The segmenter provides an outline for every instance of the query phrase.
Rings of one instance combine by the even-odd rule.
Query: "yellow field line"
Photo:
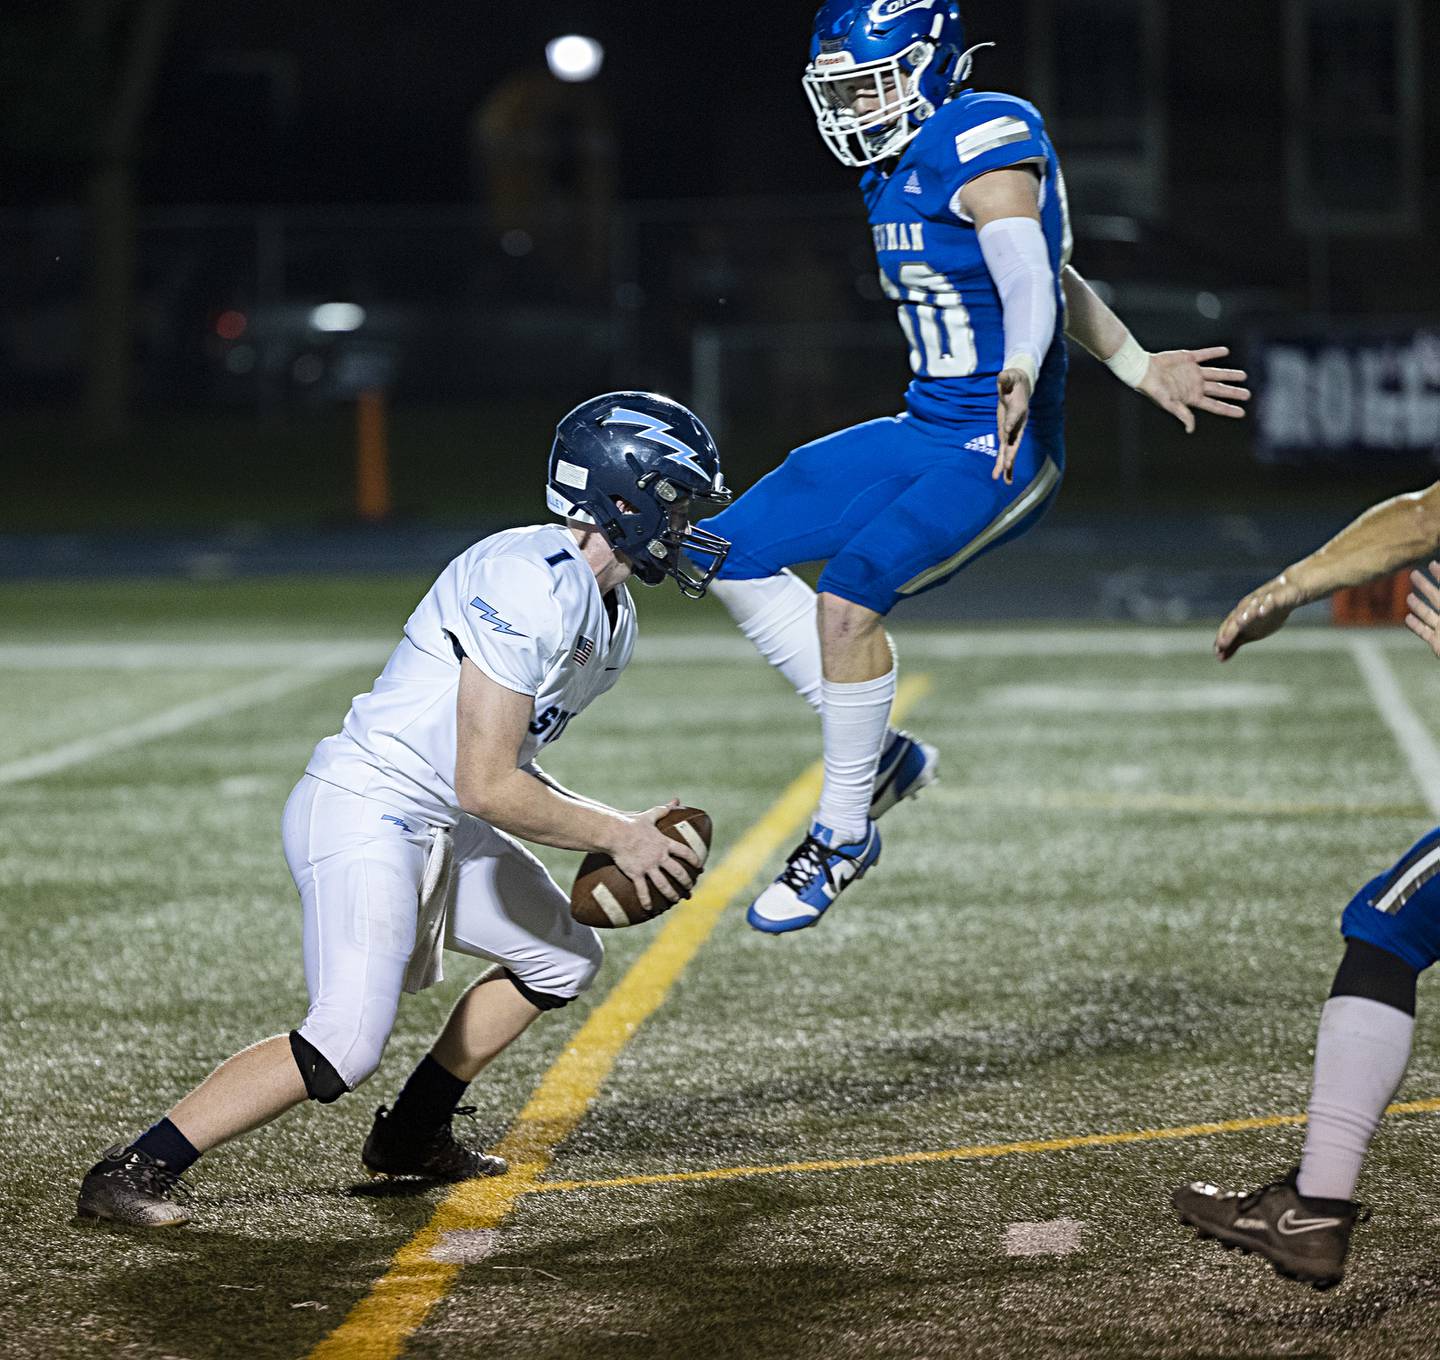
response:
[[[711,933],[726,907],[753,882],[773,853],[807,821],[818,795],[822,769],[818,762],[807,769],[713,869],[707,872],[691,901],[670,913],[653,941],[585,1021],[570,1044],[548,1070],[509,1130],[492,1151],[511,1162],[509,1175],[461,1182],[438,1206],[429,1222],[396,1252],[387,1271],[337,1328],[311,1351],[312,1360],[394,1360],[437,1303],[447,1294],[461,1266],[433,1258],[448,1231],[497,1229],[520,1198],[539,1189],[556,1147],[575,1129],[610,1072],[617,1057],[646,1019],[662,1004],[676,979]],[[901,683],[893,709],[897,718],[930,688],[928,676],[913,676]]]
[[[541,1193],[728,1180],[769,1175],[843,1171],[927,1163],[986,1159],[1165,1140],[1176,1140],[1306,1123],[1305,1114],[1284,1114],[1157,1129],[1117,1132],[944,1149],[924,1150],[864,1158],[818,1160],[764,1165],[723,1167],[704,1170],[588,1180],[550,1181],[533,1186],[529,1193]],[[1389,1105],[1386,1115],[1440,1112],[1440,1098]]]

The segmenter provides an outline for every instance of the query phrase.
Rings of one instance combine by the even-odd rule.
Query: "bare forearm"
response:
[[[621,813],[604,805],[574,798],[518,767],[489,777],[457,781],[457,792],[463,810],[506,832],[525,840],[567,850],[610,850],[627,824]]]
[[[1066,265],[1062,273],[1062,286],[1066,303],[1066,334],[1102,362],[1115,355],[1129,334],[1127,327],[1072,266]]]
[[[1386,575],[1440,551],[1440,482],[1424,491],[1402,494],[1370,508],[1322,547],[1286,570],[1283,577],[1297,588],[1304,602],[1320,599],[1340,589],[1361,584]]]
[[[532,761],[527,765],[520,768],[556,793],[574,802],[606,812],[613,811],[607,805],[578,793],[564,785]]]

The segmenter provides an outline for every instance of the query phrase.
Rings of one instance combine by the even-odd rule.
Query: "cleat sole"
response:
[[[1272,1257],[1260,1246],[1248,1240],[1239,1240],[1224,1234],[1223,1230],[1202,1225],[1181,1213],[1181,1222],[1194,1230],[1197,1240],[1215,1241],[1225,1252],[1237,1251],[1246,1256],[1257,1255],[1268,1261],[1277,1275],[1294,1282],[1307,1285],[1319,1292],[1324,1292],[1343,1282],[1343,1275],[1338,1277],[1322,1276],[1294,1269],[1283,1265]]]

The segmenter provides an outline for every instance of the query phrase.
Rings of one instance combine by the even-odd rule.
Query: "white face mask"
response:
[[[819,55],[807,68],[801,81],[814,111],[821,136],[840,162],[858,169],[898,153],[918,132],[920,122],[934,112],[934,105],[919,92],[920,79],[934,56],[934,44],[920,40],[899,54],[856,66],[845,53]]]
[[[807,67],[801,79],[823,139],[841,163],[859,169],[898,154],[919,132],[921,124],[934,113],[936,105],[920,91],[922,79],[936,58],[936,43],[921,39],[896,55],[856,65],[848,52],[821,53]],[[982,42],[960,55],[948,84],[951,92],[964,83],[970,73],[974,52],[994,44]]]

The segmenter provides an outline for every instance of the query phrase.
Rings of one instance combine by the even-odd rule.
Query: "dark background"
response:
[[[47,533],[127,535],[341,525],[355,516],[356,396],[381,392],[395,525],[476,525],[535,514],[535,478],[555,419],[574,402],[608,386],[654,385],[695,403],[721,436],[733,481],[744,486],[798,441],[897,406],[908,373],[891,309],[879,297],[855,178],[822,147],[800,85],[813,7],[804,0],[761,8],[570,0],[542,5],[109,1],[9,3],[0,16],[0,514],[8,572],[39,571]],[[1172,0],[968,0],[969,38],[998,45],[978,55],[974,83],[1027,95],[1040,106],[1065,164],[1077,234],[1075,258],[1150,348],[1230,342],[1264,389],[1264,341],[1273,335],[1423,335],[1440,317],[1435,240],[1440,214],[1440,14],[1423,0],[1219,0],[1205,7]],[[1256,460],[1255,426],[1209,421],[1192,441],[1080,354],[1071,391],[1069,507],[1085,513],[1140,506],[1183,516],[1309,507],[1324,527],[1379,492],[1430,479],[1434,448],[1325,449],[1278,467]],[[569,31],[600,39],[606,62],[596,82],[562,86],[544,71],[544,42]],[[351,334],[316,333],[312,309],[332,300],[362,305],[366,323]]]

